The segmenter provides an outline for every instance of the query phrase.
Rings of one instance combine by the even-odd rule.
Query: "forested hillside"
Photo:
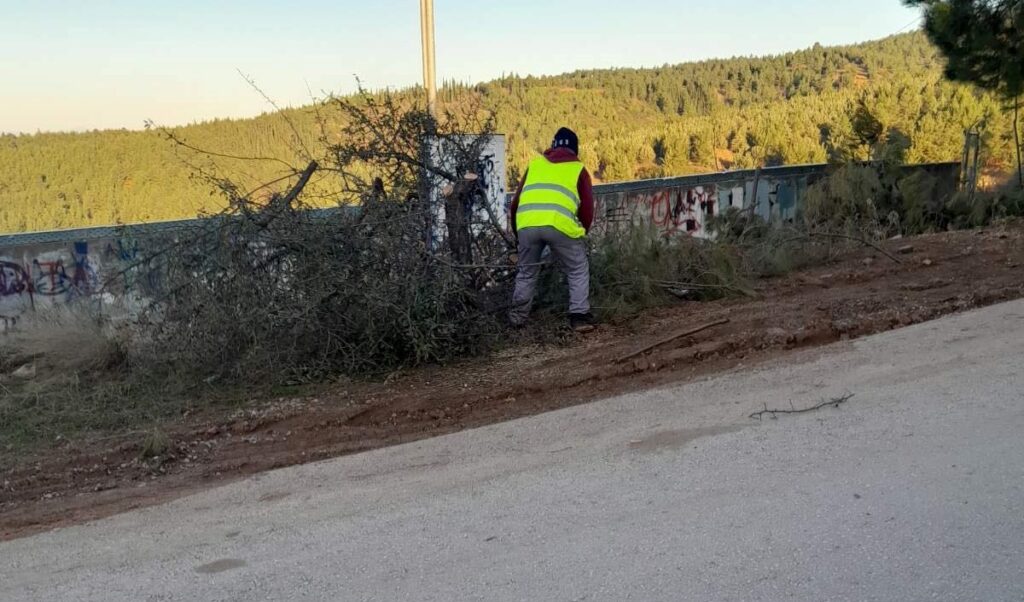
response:
[[[580,133],[582,157],[600,181],[608,181],[767,165],[825,162],[831,149],[843,146],[855,137],[850,121],[861,104],[887,131],[898,130],[910,138],[907,162],[958,160],[966,127],[985,119],[984,156],[990,165],[1010,165],[1013,129],[995,97],[942,80],[941,59],[920,32],[852,46],[811,49],[773,57],[720,59],[658,68],[583,71],[552,77],[507,77],[477,85],[446,84],[440,94],[442,103],[457,103],[472,96],[497,113],[498,131],[507,134],[510,168],[516,173],[535,151],[545,148],[554,129],[566,124]],[[283,166],[273,158],[299,166],[302,145],[316,153],[321,131],[336,132],[340,123],[329,107],[310,107],[242,120],[220,120],[176,128],[174,134],[194,146],[227,155],[261,158],[249,161],[191,153],[151,131],[97,131],[85,133],[0,136],[0,232],[9,232],[179,218],[219,209],[225,201],[198,172],[212,172],[250,188],[281,176]],[[324,203],[333,202],[324,188]]]

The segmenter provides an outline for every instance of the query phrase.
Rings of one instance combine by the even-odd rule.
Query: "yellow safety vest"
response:
[[[517,229],[536,227],[553,227],[567,236],[575,239],[585,237],[586,231],[578,219],[578,210],[580,202],[577,186],[579,177],[584,167],[582,161],[553,163],[542,156],[534,159],[529,164],[527,176],[519,200],[516,216]]]

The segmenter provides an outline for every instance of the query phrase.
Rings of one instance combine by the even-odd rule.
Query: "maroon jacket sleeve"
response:
[[[580,200],[580,204],[578,214],[579,219],[585,230],[589,233],[594,218],[595,208],[595,201],[593,195],[591,176],[585,167],[580,174],[577,185]]]
[[[509,222],[513,233],[517,233],[516,216],[518,206],[523,187],[524,187],[528,172],[528,168],[524,173],[511,203],[510,208]]]

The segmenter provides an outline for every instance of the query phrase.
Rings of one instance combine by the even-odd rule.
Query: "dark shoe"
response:
[[[589,332],[595,329],[596,324],[596,320],[592,313],[589,312],[580,314],[569,314],[569,324],[572,330],[581,333]]]

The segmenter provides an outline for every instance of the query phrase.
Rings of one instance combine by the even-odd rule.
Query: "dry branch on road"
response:
[[[797,409],[792,407],[789,409],[769,409],[766,404],[763,410],[750,414],[749,417],[754,418],[761,419],[763,415],[770,414],[772,419],[777,418],[777,414],[791,414],[804,413],[820,409],[829,406],[837,407],[841,404],[846,402],[854,396],[851,392],[843,396],[823,401],[813,406],[805,408]]]

